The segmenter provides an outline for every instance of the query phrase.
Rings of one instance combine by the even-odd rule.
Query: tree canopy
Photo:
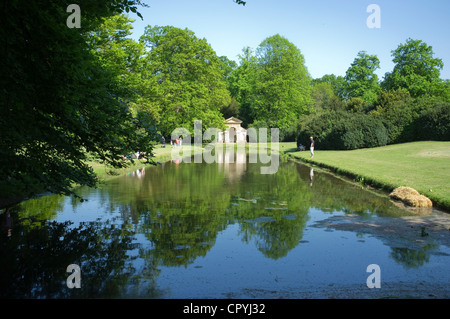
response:
[[[205,39],[198,39],[193,32],[187,29],[181,29],[170,26],[157,26],[153,27],[147,26],[140,40],[146,47],[145,66],[148,77],[155,77],[157,89],[154,97],[161,108],[159,126],[162,133],[168,136],[176,128],[183,127],[189,130],[193,135],[193,126],[194,120],[202,120],[204,129],[208,127],[222,128],[224,119],[219,110],[230,103],[230,96],[224,81],[224,74],[223,63]]]
[[[307,112],[312,105],[310,82],[311,78],[305,65],[305,60],[299,49],[285,38],[277,34],[267,38],[260,44],[254,53],[250,48],[244,48],[243,53],[240,57],[240,66],[234,70],[230,78],[230,91],[240,105],[240,113],[246,123],[263,122],[269,127],[276,127],[281,130],[286,129],[295,124],[300,115]]]
[[[96,185],[96,176],[85,161],[89,152],[102,161],[118,167],[125,165],[119,155],[132,151],[151,151],[150,143],[151,135],[147,131],[149,124],[132,116],[125,97],[129,96],[127,88],[122,87],[113,70],[104,66],[97,56],[91,53],[87,40],[90,32],[101,24],[104,17],[112,16],[124,10],[135,10],[140,1],[104,1],[100,3],[85,0],[79,2],[85,11],[81,17],[83,28],[68,28],[65,23],[67,18],[66,7],[61,5],[60,1],[33,1],[25,5],[15,1],[2,3],[2,26],[0,35],[2,46],[0,59],[2,66],[0,81],[3,92],[0,99],[0,124],[2,128],[0,142],[0,187],[2,199],[32,194],[42,191],[70,194],[72,184],[79,184],[92,186]]]
[[[443,67],[442,59],[434,57],[434,53],[431,46],[420,40],[414,40],[410,38],[404,44],[400,44],[396,49],[392,51],[393,61],[395,63],[393,71],[386,73],[383,83],[384,90],[392,90],[402,88],[407,89],[413,97],[417,97],[427,95],[432,95],[443,84],[440,78],[440,71]]]
[[[347,99],[357,97],[362,98],[367,103],[373,102],[379,92],[378,76],[374,73],[380,66],[380,62],[377,56],[371,55],[364,51],[360,51],[355,59],[347,71],[345,77],[346,84],[344,87],[344,94]]]
[[[36,0],[24,6],[15,0],[1,3],[0,56],[2,94],[0,98],[0,207],[43,191],[73,195],[72,185],[96,186],[97,178],[87,160],[93,159],[115,167],[127,166],[122,156],[137,151],[151,154],[153,145],[162,135],[169,136],[175,128],[184,127],[192,133],[194,120],[201,120],[204,128],[223,128],[224,117],[236,116],[243,120],[243,126],[280,128],[280,136],[287,139],[298,134],[298,124],[328,112],[366,113],[379,119],[387,127],[390,143],[420,138],[414,128],[419,118],[427,122],[427,127],[440,126],[439,138],[445,138],[448,126],[437,117],[446,118],[450,101],[450,81],[439,78],[444,62],[435,56],[431,46],[420,40],[408,39],[392,52],[394,67],[380,82],[375,72],[381,65],[377,56],[361,50],[343,77],[330,74],[313,80],[308,72],[305,59],[299,48],[279,34],[265,38],[255,50],[245,46],[237,63],[224,56],[218,56],[206,39],[199,39],[192,30],[166,26],[148,26],[138,41],[132,39],[132,19],[123,13],[131,12],[142,18],[137,8],[145,5],[139,0],[108,0],[104,1],[80,0],[82,28],[69,28],[65,23],[68,16],[65,6],[56,0]],[[245,5],[245,1],[233,0],[240,5]]]

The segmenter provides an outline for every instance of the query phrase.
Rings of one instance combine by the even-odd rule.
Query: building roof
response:
[[[225,120],[225,124],[241,124],[242,122],[242,121],[234,117],[231,117]]]

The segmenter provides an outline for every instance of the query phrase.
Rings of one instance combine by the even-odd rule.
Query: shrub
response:
[[[424,137],[422,135],[426,132],[419,127],[427,122],[431,121],[426,129],[433,131],[438,122],[438,119],[433,120],[429,117],[423,119],[422,117],[437,106],[443,104],[447,104],[438,97],[431,97],[428,96],[414,99],[406,98],[402,100],[398,100],[391,103],[387,103],[384,107],[378,107],[377,111],[373,112],[374,116],[380,118],[383,122],[387,129],[389,138],[388,141],[389,144],[410,142],[425,139],[433,139],[427,132]],[[445,121],[440,124],[442,130],[446,130],[441,126],[445,126]],[[445,116],[445,110],[441,110],[438,112],[443,112],[441,116]],[[431,117],[437,117],[430,112]]]
[[[358,115],[351,116],[345,119],[341,120],[341,123],[338,123],[338,128],[335,133],[340,141],[340,145],[336,145],[341,149],[346,149],[346,150],[362,148],[368,148],[382,146],[386,145],[388,140],[388,136],[386,128],[380,120],[364,114],[356,114]]]
[[[450,103],[442,103],[436,105],[432,108],[423,112],[420,116],[415,123],[416,139],[421,140],[429,140],[450,141]]]
[[[350,150],[353,149],[375,147],[387,145],[388,139],[388,132],[381,120],[365,114],[351,114],[343,112],[335,112],[331,113],[325,113],[313,118],[307,123],[300,128],[297,143],[304,143],[309,140],[309,136],[314,136],[318,149]]]
[[[327,112],[314,115],[310,116],[306,121],[299,123],[299,131],[297,139],[297,144],[309,145],[310,136],[314,137],[315,141],[320,147],[322,149],[332,149],[332,132],[336,123],[340,121],[340,119],[347,115],[345,112]]]

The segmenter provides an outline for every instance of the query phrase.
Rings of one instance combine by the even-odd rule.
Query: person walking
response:
[[[311,141],[310,148],[311,158],[315,157],[314,156],[314,151],[315,143],[313,138],[311,135],[310,140]]]

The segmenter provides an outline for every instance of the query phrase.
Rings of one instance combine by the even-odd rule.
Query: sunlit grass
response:
[[[376,185],[388,191],[400,186],[411,187],[430,198],[435,203],[450,210],[450,142],[426,141],[392,145],[383,147],[345,151],[320,151],[320,145],[316,145],[314,158],[310,159],[310,151],[298,152],[289,152],[290,156],[312,163],[331,168],[338,173],[349,175],[366,183]]]

